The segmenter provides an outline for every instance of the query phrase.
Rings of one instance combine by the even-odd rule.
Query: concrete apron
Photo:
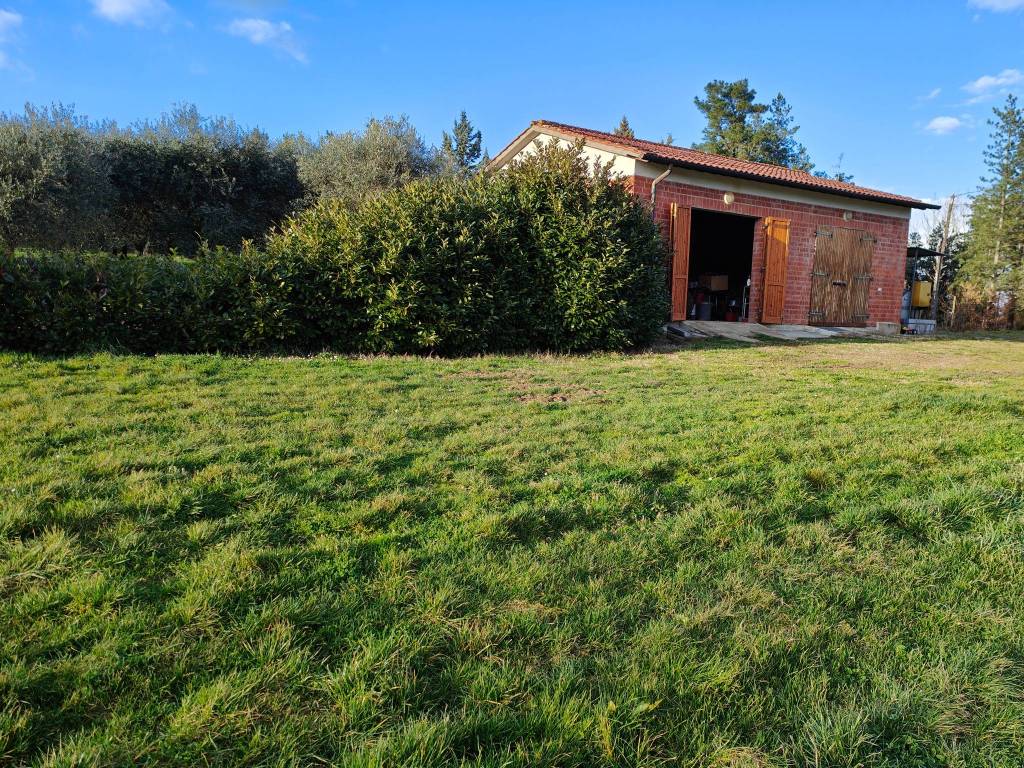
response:
[[[844,336],[851,337],[881,335],[891,335],[891,330],[877,327],[864,328],[858,327],[820,327],[805,325],[787,324],[765,325],[758,323],[714,321],[688,321],[668,323],[666,330],[669,334],[692,339],[719,337],[755,344],[760,342],[759,336],[783,340],[823,339]]]

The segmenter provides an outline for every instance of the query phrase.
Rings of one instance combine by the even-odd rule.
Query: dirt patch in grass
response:
[[[523,403],[569,403],[601,397],[607,394],[607,391],[577,385],[559,386],[556,391],[544,391],[543,389],[522,391],[518,388],[512,388],[516,401]]]
[[[530,370],[515,369],[504,371],[487,371],[475,370],[459,371],[451,375],[452,379],[503,383],[505,391],[512,395],[518,403],[570,403],[604,396],[608,391],[570,382],[562,384],[559,377],[541,376]]]

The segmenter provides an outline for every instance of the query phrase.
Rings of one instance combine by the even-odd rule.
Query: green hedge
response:
[[[191,271],[187,265],[166,257],[120,258],[102,254],[22,253],[0,261],[0,341],[5,347],[41,352],[64,352],[111,346],[120,346],[142,352],[185,348],[195,306],[195,296]]]
[[[288,351],[401,352],[450,354],[537,349],[570,351],[625,348],[648,340],[664,319],[666,308],[664,245],[645,205],[601,168],[588,168],[580,150],[549,147],[489,178],[421,180],[368,201],[355,211],[326,202],[294,218],[269,237],[265,249],[211,250],[188,262],[170,257],[22,253],[0,260],[0,346],[49,353],[111,347],[136,352],[183,351]]]

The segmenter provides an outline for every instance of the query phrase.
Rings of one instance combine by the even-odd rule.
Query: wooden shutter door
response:
[[[868,306],[870,285],[872,278],[872,266],[875,238],[869,233],[865,231],[857,231],[858,236],[851,267],[850,304],[851,324],[857,326],[866,326],[869,316],[869,310]]]
[[[671,210],[671,225],[673,254],[671,276],[671,321],[677,321],[686,320],[689,264],[690,242],[691,208],[673,204]]]
[[[790,220],[767,218],[765,222],[764,271],[763,303],[760,322],[767,323],[782,323],[790,227]]]
[[[831,325],[835,323],[834,317],[835,309],[833,296],[834,290],[831,283],[837,264],[837,250],[834,230],[829,227],[819,227],[816,232],[814,259],[811,277],[811,293],[808,317],[808,323],[812,325]]]
[[[819,227],[816,238],[814,264],[811,275],[811,296],[808,320],[809,324],[831,326],[864,326],[869,316],[868,305],[872,261],[875,238],[867,231],[844,228]]]

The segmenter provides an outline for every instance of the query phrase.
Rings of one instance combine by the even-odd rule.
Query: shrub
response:
[[[103,254],[29,253],[2,258],[0,265],[0,344],[9,348],[47,352],[64,352],[111,347],[118,347],[140,352],[187,349],[189,345],[194,310],[192,276],[188,265],[169,257],[143,256],[129,259]]]
[[[449,178],[411,183],[402,189],[368,200],[353,214],[338,202],[323,203],[292,220],[268,241],[268,254],[281,261],[310,266],[310,279],[302,285],[300,306],[313,310],[295,319],[326,347],[373,352],[474,352],[507,345],[494,343],[508,333],[499,327],[508,312],[500,312],[500,303],[513,276],[504,268],[515,247],[515,237],[501,237],[513,229],[503,211],[493,209],[488,183],[478,178],[465,182]]]
[[[610,176],[610,165],[588,168],[581,144],[570,150],[553,143],[542,147],[498,177],[498,188],[507,185],[514,196],[514,213],[523,231],[521,237],[529,243],[527,272],[532,282],[516,287],[532,294],[526,304],[537,316],[523,331],[536,334],[531,346],[570,350],[623,348],[648,340],[665,318],[668,309],[665,266],[667,259],[664,243],[647,205]]]
[[[570,150],[551,144],[496,175],[465,180],[447,178],[418,181],[369,200],[352,212],[339,204],[323,203],[297,216],[268,240],[268,251],[275,259],[312,268],[299,307],[316,308],[319,316],[296,319],[326,346],[378,352],[434,352],[452,354],[490,350],[549,349],[569,351],[622,348],[647,341],[665,317],[666,301],[663,242],[646,206],[602,167],[589,168],[579,147]]]
[[[142,353],[206,351],[246,352],[311,349],[289,315],[289,288],[303,279],[289,263],[276,260],[248,246],[237,252],[218,249],[202,252],[200,260],[186,260],[173,256],[145,255],[121,257],[104,253],[83,254],[20,252],[12,257],[0,258],[0,346],[20,350],[59,353],[106,348]]]
[[[20,253],[0,261],[0,346],[59,353],[105,346],[146,353],[161,351],[323,351],[462,354],[496,350],[546,349],[568,351],[624,348],[647,340],[663,320],[666,309],[664,245],[646,206],[600,167],[589,169],[580,150],[550,145],[498,175],[465,180],[453,177],[417,181],[368,200],[354,210],[341,201],[326,201],[292,219],[269,237],[263,251],[244,244],[240,251],[206,250],[194,262],[171,257]]]

